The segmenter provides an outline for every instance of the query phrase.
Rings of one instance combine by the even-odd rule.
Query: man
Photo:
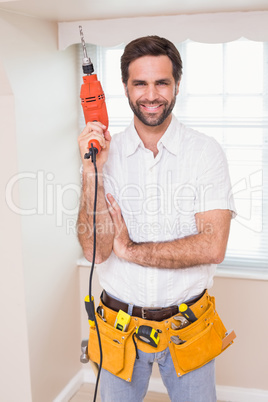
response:
[[[78,222],[78,236],[85,256],[90,262],[93,248],[92,217],[94,194],[94,168],[92,163],[83,159],[89,139],[98,139],[103,151],[97,156],[98,179],[97,228],[97,240],[96,261],[100,283],[104,290],[103,306],[116,311],[127,304],[127,312],[135,318],[133,311],[142,311],[140,316],[148,326],[170,321],[182,302],[191,306],[203,297],[204,291],[212,286],[215,265],[223,261],[227,244],[231,220],[234,209],[226,160],[220,147],[213,139],[184,126],[172,114],[179,90],[182,72],[182,61],[179,53],[173,44],[164,38],[151,36],[137,39],[128,44],[121,59],[122,82],[135,119],[124,132],[111,137],[105,126],[98,122],[88,124],[79,137],[79,144],[83,165],[83,187]],[[153,362],[157,360],[163,381],[172,401],[216,402],[214,366],[214,359],[209,359],[207,364],[198,364],[196,369],[185,370],[184,376],[176,372],[175,355],[167,344],[165,349],[151,347],[144,349],[141,341],[138,341],[138,358],[135,362],[131,381],[125,381],[107,370],[103,370],[101,380],[101,395],[103,401],[142,401],[147,390]],[[170,327],[163,331],[159,330],[162,346],[167,338]]]

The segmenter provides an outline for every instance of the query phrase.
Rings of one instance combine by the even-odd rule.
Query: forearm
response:
[[[84,253],[84,256],[90,261],[92,261],[93,253],[93,244],[94,240],[93,231],[93,217],[95,190],[95,172],[83,172],[83,182],[80,205],[80,209],[78,214],[77,227],[78,238]],[[102,175],[100,171],[98,175],[97,206],[96,209],[96,255],[95,259],[96,263],[100,263],[107,259],[111,253],[113,244],[114,233],[113,232],[113,224],[106,203]]]
[[[135,243],[130,238],[126,224],[122,216],[120,207],[111,194],[106,194],[110,203],[110,214],[114,225],[115,235],[113,243],[113,251],[118,257],[143,266],[161,268],[174,268],[172,269],[185,268],[205,264],[217,264],[223,261],[227,245],[229,233],[231,217],[231,212],[228,210],[213,210],[195,214],[196,225],[198,233],[182,238],[171,241],[155,242]]]
[[[125,252],[125,259],[131,262],[144,266],[175,269],[181,268],[185,268],[203,264],[217,263],[221,262],[222,257],[215,246],[215,238],[214,240],[204,234],[200,233],[200,234],[189,236],[181,239],[177,239],[169,242],[163,242],[153,243],[155,242],[138,243],[130,242]]]

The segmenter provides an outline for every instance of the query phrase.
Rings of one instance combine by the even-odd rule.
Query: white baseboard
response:
[[[218,384],[217,389],[217,398],[222,401],[231,402],[268,402],[268,390],[264,390],[247,388],[234,387],[224,386],[219,386]]]
[[[94,383],[95,381],[95,376],[93,371],[90,367],[87,369],[82,369],[74,376],[60,393],[53,401],[54,402],[69,402],[69,401],[74,394],[78,391],[82,384],[87,383]]]
[[[224,386],[216,385],[217,398],[218,400],[228,402],[268,402],[268,390],[264,390],[243,388],[237,387]],[[151,391],[167,394],[167,391],[161,379],[162,378],[150,378],[149,389]]]
[[[217,396],[218,400],[229,402],[268,402],[268,390],[253,389],[236,387],[222,386],[219,385],[216,387],[217,391]],[[95,376],[93,371],[90,365],[88,368],[84,368],[79,371],[66,386],[61,392],[52,402],[69,402],[70,398],[77,392],[83,383],[95,383]],[[160,378],[151,378],[149,384],[149,391],[152,391],[167,394],[167,391]]]

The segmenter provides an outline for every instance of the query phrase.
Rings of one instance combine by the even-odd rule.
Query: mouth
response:
[[[157,112],[162,108],[163,104],[151,105],[141,104],[141,106],[143,109],[145,111],[149,113],[155,113]]]

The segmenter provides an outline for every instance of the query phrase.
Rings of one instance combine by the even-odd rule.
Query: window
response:
[[[227,155],[238,216],[233,221],[224,265],[234,265],[245,270],[249,268],[267,268],[268,256],[268,184],[267,175],[268,153],[268,43],[257,42],[242,39],[224,44],[206,44],[187,41],[177,45],[183,59],[183,73],[180,91],[173,113],[184,123],[215,138],[223,147]],[[112,134],[121,130],[132,120],[132,114],[123,90],[120,73],[120,57],[123,51],[123,46],[113,48],[91,47],[97,57],[92,59],[98,68],[97,72],[105,92],[110,122],[110,130]]]

